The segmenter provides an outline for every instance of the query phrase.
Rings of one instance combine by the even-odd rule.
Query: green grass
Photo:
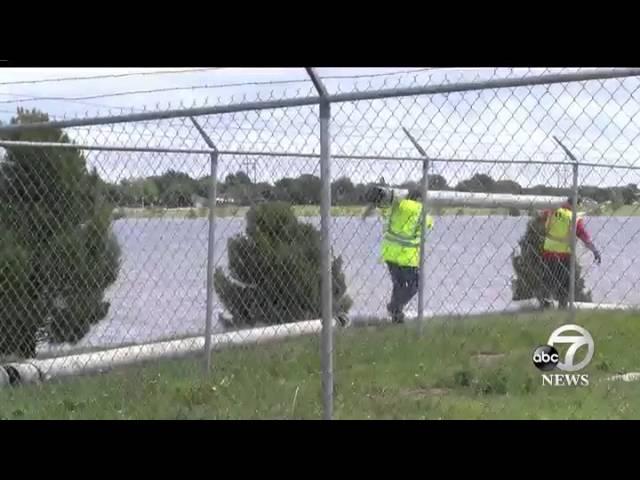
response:
[[[595,216],[640,216],[640,205],[622,205],[622,206],[615,208],[611,206],[602,207],[600,211],[589,214]]]
[[[209,208],[173,208],[169,209],[153,208],[122,208],[115,211],[115,218],[188,218],[190,219],[207,217],[209,213]],[[216,208],[216,215],[219,217],[244,217],[249,209],[247,206],[240,206],[224,205]],[[358,216],[364,211],[364,207],[356,206],[334,206],[331,210],[333,216]],[[297,205],[293,207],[295,214],[302,217],[309,216],[320,216],[320,207],[313,205]]]
[[[171,209],[149,208],[124,208],[116,210],[115,218],[203,218],[208,216],[208,208],[175,208]],[[468,208],[440,208],[433,213],[438,216],[473,215],[487,216],[492,215],[508,215],[508,209]],[[217,217],[244,217],[250,207],[225,205],[217,207],[216,212]],[[334,217],[348,216],[361,216],[365,209],[363,206],[332,206],[331,213]],[[294,211],[297,216],[303,217],[320,216],[320,207],[315,205],[294,205]]]
[[[159,208],[122,208],[115,211],[114,218],[186,218],[191,219],[208,217],[208,208],[173,208],[169,209]],[[509,216],[509,210],[504,208],[466,208],[448,207],[436,209],[432,212],[437,216],[455,216],[459,215],[470,216]],[[626,205],[617,209],[609,208],[596,212],[589,212],[589,216],[640,216],[640,206]],[[242,206],[225,205],[217,207],[216,212],[217,217],[244,217],[250,207]],[[360,216],[364,211],[364,206],[332,206],[331,211],[332,216]],[[320,216],[320,207],[316,205],[294,205],[295,214],[301,217]],[[523,210],[520,215],[528,215]]]
[[[640,341],[640,315],[633,313],[604,313],[580,312],[577,322],[590,330],[595,342],[595,356],[584,372],[591,375],[590,387],[542,387],[540,372],[532,365],[531,355],[535,346],[545,343],[552,330],[566,319],[566,315],[532,314],[430,322],[420,338],[412,327],[373,327],[338,330],[335,341],[335,416],[340,419],[597,419],[640,418],[640,383],[606,382],[604,377],[619,372],[640,371],[637,346]],[[0,391],[0,417],[11,419],[228,419],[320,418],[321,412],[319,337],[311,336],[258,346],[239,347],[214,353],[214,370],[209,376],[203,373],[201,360],[178,360],[122,369],[98,376],[88,376],[40,385],[29,385]]]

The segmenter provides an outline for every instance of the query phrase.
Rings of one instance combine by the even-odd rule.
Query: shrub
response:
[[[0,162],[0,288],[0,356],[35,357],[37,341],[42,340],[52,343],[76,342],[84,337],[92,326],[106,316],[110,304],[102,299],[105,291],[116,279],[119,267],[120,249],[111,229],[112,207],[107,198],[104,186],[95,171],[89,172],[81,150],[32,147],[7,147],[4,161]],[[50,141],[70,142],[69,138],[58,129],[45,128],[40,130],[19,132],[8,136],[9,140]],[[13,123],[47,122],[48,117],[40,112],[20,110]]]
[[[229,269],[230,275],[225,275],[220,267],[215,271],[214,287],[231,318],[221,318],[226,327],[239,327],[263,324],[279,324],[321,318],[321,277],[320,232],[313,226],[299,222],[289,204],[282,202],[257,204],[248,211],[245,234],[230,239],[228,243]],[[346,292],[346,286],[341,257],[336,257],[332,263],[333,305],[334,315],[347,313],[352,303]]]

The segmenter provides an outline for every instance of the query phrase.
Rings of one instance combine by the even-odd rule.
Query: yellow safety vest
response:
[[[385,262],[389,262],[401,266],[419,267],[419,262],[420,238],[421,238],[420,217],[422,210],[422,204],[416,201],[404,199],[393,203],[384,234],[382,245],[382,257]],[[426,216],[425,223],[428,229],[433,229],[433,217]],[[385,217],[387,212],[382,212]]]
[[[556,253],[571,253],[571,246],[570,241],[572,221],[572,210],[564,208],[560,208],[547,217],[545,228],[546,234],[544,244],[544,251]]]

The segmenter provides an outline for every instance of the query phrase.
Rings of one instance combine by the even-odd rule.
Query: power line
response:
[[[179,87],[169,87],[154,89],[128,91],[108,93],[77,97],[48,97],[2,92],[0,95],[18,97],[23,97],[17,100],[4,100],[0,102],[4,104],[9,103],[15,103],[40,100],[43,101],[67,101],[74,102],[84,100],[155,93],[161,93],[173,91],[211,89],[237,87],[293,84],[310,83],[310,79],[297,79],[293,80],[275,80],[259,82],[239,82],[208,85],[198,85]],[[422,72],[434,69],[432,68],[422,68],[420,69],[406,70],[373,74],[351,75],[337,75],[322,77],[323,80],[372,78]]]
[[[211,85],[199,85],[180,87],[169,87],[154,89],[127,91],[76,97],[46,97],[32,96],[16,94],[0,93],[0,95],[26,97],[15,100],[6,100],[0,101],[0,103],[13,103],[38,100],[47,101],[73,101],[124,96],[166,92],[175,91],[191,90],[210,89],[245,86],[270,85],[276,85],[298,83],[309,82],[309,80],[285,80],[281,81],[259,82],[244,82],[223,84]]]
[[[438,69],[434,67],[429,67],[427,68],[414,69],[408,70],[404,70],[391,72],[387,72],[375,74],[346,75],[320,76],[321,80],[347,79],[374,78],[404,74],[417,73],[434,70]]]
[[[197,85],[181,87],[170,87],[154,89],[128,91],[91,95],[78,97],[40,96],[10,93],[5,92],[0,94],[5,96],[22,97],[15,100],[1,100],[0,104],[20,103],[34,101],[62,101],[106,108],[110,108],[123,110],[144,111],[135,108],[86,103],[82,100],[125,96],[188,90],[213,89],[236,87],[295,84],[310,83],[310,79],[299,79],[295,80],[277,80],[258,82],[240,82],[209,85]],[[434,71],[461,70],[479,70],[475,68],[465,68],[461,69],[430,67],[410,70],[404,70],[374,74],[346,75],[336,75],[320,77],[324,80],[337,80],[371,78],[376,78],[388,76]],[[17,82],[5,82],[0,85],[20,83],[39,83],[51,81],[63,81],[72,79],[113,78],[138,75],[147,75],[169,73],[182,73],[192,71],[215,70],[220,68],[210,68],[206,69],[198,69],[174,71],[140,72],[136,73],[108,75],[88,77],[74,77]]]
[[[135,72],[119,74],[107,74],[91,76],[65,77],[61,77],[35,80],[22,80],[6,82],[0,82],[0,85],[12,85],[35,84],[59,82],[88,80],[101,79],[110,79],[137,76],[144,76],[169,74],[190,73],[207,71],[218,70],[222,67],[214,67],[212,68],[200,68],[176,70],[168,70],[144,72]]]

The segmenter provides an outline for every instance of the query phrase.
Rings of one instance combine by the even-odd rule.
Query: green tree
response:
[[[515,275],[512,281],[512,297],[514,301],[533,299],[540,299],[543,288],[543,278],[544,267],[542,255],[545,233],[544,221],[542,215],[535,215],[528,223],[525,233],[519,242],[519,253],[512,254],[512,264]],[[585,290],[585,283],[582,277],[580,265],[576,262],[575,287],[576,302],[591,302],[591,292]]]
[[[624,205],[630,205],[634,203],[637,197],[637,186],[631,184],[626,187],[623,187],[621,191]]]
[[[337,205],[347,205],[356,203],[356,189],[352,181],[347,177],[341,177],[332,182],[331,188],[332,202]]]
[[[106,316],[110,305],[103,300],[104,290],[116,280],[119,264],[120,248],[110,229],[112,208],[106,198],[104,184],[94,170],[89,172],[83,155],[79,150],[29,147],[8,147],[0,167],[0,292],[0,355],[13,355],[26,358],[35,356],[38,339],[53,343],[76,342],[85,336],[93,325]],[[67,135],[56,129],[45,128],[8,134],[4,139],[11,140],[71,143]],[[48,122],[47,114],[19,109],[13,124]]]
[[[195,192],[191,185],[186,183],[176,182],[177,183],[170,184],[168,188],[161,194],[160,201],[162,205],[168,208],[182,208],[192,206],[192,194]]]
[[[448,184],[446,180],[443,176],[438,174],[428,175],[428,183],[429,189],[438,191],[447,190],[448,188]]]
[[[195,193],[199,196],[205,198],[209,198],[209,191],[211,180],[211,175],[206,176],[202,177],[197,180],[197,185]],[[218,191],[220,192],[222,189],[218,185]]]
[[[614,211],[620,209],[624,204],[624,197],[622,191],[619,189],[611,189],[611,194],[612,208]]]
[[[446,180],[443,176],[438,174],[428,175],[428,189],[433,190],[440,191],[448,189],[448,185]],[[421,180],[419,179],[417,180],[413,180],[407,181],[398,185],[398,188],[409,190],[417,191],[421,190]]]
[[[500,180],[496,181],[493,187],[493,193],[517,194],[518,195],[522,193],[522,188],[517,182],[510,180]]]
[[[157,185],[159,202],[162,206],[170,208],[191,206],[191,202],[192,194],[197,194],[199,186],[198,181],[192,178],[186,173],[170,170],[161,175],[149,177],[147,180],[153,181]]]
[[[472,192],[493,193],[494,191],[496,182],[488,175],[484,174],[474,174],[470,179],[460,182],[456,188],[457,191]]]
[[[141,207],[153,205],[159,200],[159,188],[155,181],[151,178],[144,178],[142,179],[136,179],[131,181],[127,180],[122,181],[121,184],[122,195],[128,205],[132,206]]]
[[[249,176],[243,171],[239,171],[234,174],[230,174],[226,176],[224,183],[228,186],[243,185],[251,185],[252,182]]]
[[[299,195],[297,191],[297,184],[296,179],[287,177],[279,179],[275,182],[274,186],[275,196],[277,201],[296,203]]]
[[[219,268],[215,271],[214,288],[230,315],[230,319],[222,319],[226,325],[239,327],[260,324],[276,324],[321,318],[320,289],[321,283],[320,234],[314,226],[299,222],[289,204],[283,202],[261,203],[251,208],[247,214],[246,233],[228,240],[229,277]],[[346,286],[341,257],[333,258],[332,266],[333,300],[334,314],[346,314],[351,306],[351,300],[346,294]]]

